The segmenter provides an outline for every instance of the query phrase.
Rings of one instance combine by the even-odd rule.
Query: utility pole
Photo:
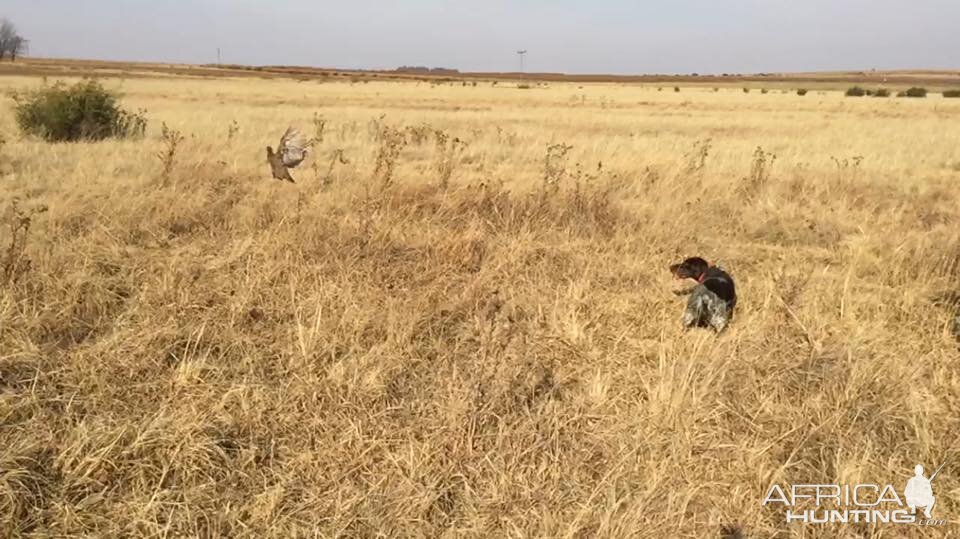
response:
[[[221,64],[221,50],[218,46],[217,51],[217,65],[220,66]]]
[[[520,72],[524,74],[524,58],[528,51],[526,50],[518,50],[517,53],[520,59]]]

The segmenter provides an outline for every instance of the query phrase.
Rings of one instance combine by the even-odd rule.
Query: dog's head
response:
[[[709,265],[707,261],[699,257],[692,257],[686,259],[680,263],[671,265],[669,268],[672,274],[678,279],[688,279],[700,280],[701,276],[709,269]]]

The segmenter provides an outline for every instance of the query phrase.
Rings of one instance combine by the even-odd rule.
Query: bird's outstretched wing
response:
[[[292,127],[288,127],[281,139],[278,151],[281,157],[284,166],[293,168],[300,164],[306,157],[310,145],[306,140],[298,129]]]

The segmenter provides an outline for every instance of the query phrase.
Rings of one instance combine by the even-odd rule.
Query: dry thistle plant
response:
[[[306,204],[306,196],[304,192],[300,191],[298,194],[296,212],[296,223],[299,224],[302,222],[302,217],[303,209]]]
[[[323,143],[327,124],[327,121],[325,117],[318,113],[314,113],[312,121],[314,129],[314,132],[308,143],[309,147],[316,148]],[[318,159],[313,159],[311,165],[315,178],[319,181],[323,180],[320,175]]]
[[[509,146],[514,146],[517,142],[517,137],[516,133],[508,132],[501,127],[497,125],[497,139],[499,144],[505,144]]]
[[[690,152],[685,155],[685,160],[687,164],[684,170],[685,175],[702,173],[705,168],[706,164],[712,144],[712,139],[709,138],[695,141]]]
[[[6,287],[16,283],[19,278],[31,268],[31,262],[25,255],[27,241],[33,217],[48,210],[44,205],[28,210],[21,209],[18,200],[14,199],[8,211],[7,219],[10,235],[10,242],[6,250],[3,265],[3,277]]]
[[[404,132],[391,126],[382,125],[378,133],[377,138],[379,145],[374,173],[374,177],[380,180],[382,186],[387,188],[391,183],[396,163],[407,142]]]
[[[831,161],[836,165],[837,181],[851,181],[858,178],[860,169],[864,158],[863,156],[856,156],[849,158],[838,158],[834,156],[830,156]]]
[[[233,140],[239,132],[240,128],[238,123],[236,120],[232,120],[231,124],[228,127],[228,135],[227,142],[229,143],[233,141]]]
[[[744,178],[744,183],[742,187],[743,194],[749,197],[755,196],[769,181],[771,169],[777,158],[775,154],[767,152],[758,146],[754,152],[750,172],[748,177]]]
[[[386,114],[381,114],[377,117],[369,120],[367,127],[370,137],[374,139],[375,141],[379,141],[379,137],[381,136],[381,132],[385,126]]]
[[[357,134],[360,132],[360,126],[359,122],[355,121],[346,122],[340,125],[338,136],[340,141],[346,141],[353,138]]]
[[[428,139],[430,135],[434,130],[429,124],[424,123],[416,126],[407,126],[405,130],[411,143],[418,146],[424,144]]]
[[[169,128],[164,122],[162,125],[161,137],[164,144],[164,149],[156,155],[162,164],[161,181],[165,186],[169,181],[170,175],[174,166],[176,154],[178,147],[184,138],[180,132]]]
[[[459,157],[467,146],[466,142],[456,137],[450,140],[450,136],[441,130],[437,130],[434,132],[437,155],[436,168],[438,172],[439,182],[440,186],[445,189],[449,185],[449,181],[454,171]]]
[[[543,184],[542,184],[544,192],[549,190],[555,192],[559,189],[560,183],[566,174],[566,165],[568,152],[573,149],[573,145],[568,145],[563,143],[548,145],[544,161]]]
[[[343,149],[338,148],[334,153],[330,160],[326,174],[323,180],[324,185],[330,185],[333,180],[332,174],[335,166],[338,164],[346,165],[350,163],[345,157]]]
[[[592,172],[585,171],[580,162],[576,163],[572,177],[574,181],[574,199],[578,207],[582,208],[584,200],[583,196],[586,187],[594,184],[603,174],[603,164],[601,160]]]
[[[318,113],[315,113],[312,121],[314,128],[314,135],[309,143],[314,146],[319,145],[323,143],[327,121],[323,116]]]

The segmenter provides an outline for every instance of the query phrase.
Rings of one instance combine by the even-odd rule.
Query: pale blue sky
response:
[[[224,63],[305,65],[348,68],[393,68],[402,64],[451,67],[471,71],[505,71],[518,69],[516,49],[528,49],[527,70],[579,73],[705,73],[890,68],[960,68],[960,0],[592,0],[460,1],[446,0],[371,1],[274,0],[267,2],[242,0],[5,0],[0,7],[0,16],[10,18],[31,41],[31,54],[42,56],[203,63],[216,61],[216,47],[222,47]]]

